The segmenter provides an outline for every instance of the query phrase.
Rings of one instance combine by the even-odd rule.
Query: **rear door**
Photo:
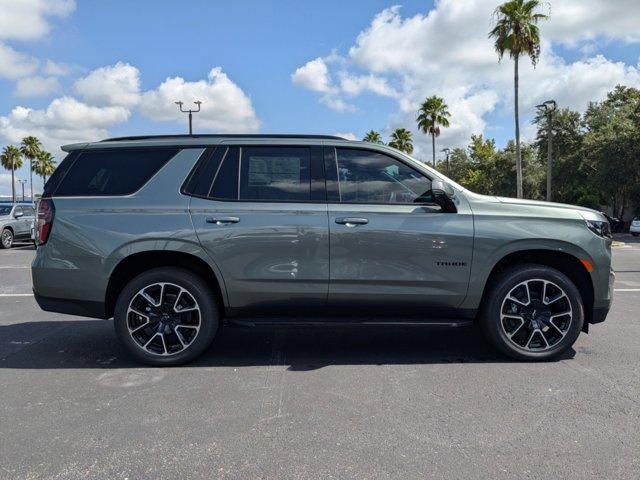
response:
[[[338,311],[365,314],[418,315],[426,317],[446,315],[461,304],[467,291],[473,248],[473,222],[471,213],[463,198],[458,200],[457,213],[444,213],[440,207],[429,202],[431,179],[401,159],[382,152],[364,149],[328,147],[325,152],[329,209],[331,268],[329,296],[329,306]]]
[[[239,144],[228,142],[217,147],[201,165],[200,171],[193,173],[200,177],[190,207],[193,223],[200,242],[222,273],[231,312],[270,315],[290,315],[295,312],[314,311],[326,305],[329,275],[329,235],[326,196],[324,185],[322,147],[305,145],[277,145]]]

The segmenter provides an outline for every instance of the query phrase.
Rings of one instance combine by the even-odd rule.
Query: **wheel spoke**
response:
[[[140,294],[139,295],[145,299],[151,306],[156,307],[158,307],[162,304],[160,303],[156,303],[146,292],[142,291],[138,293]]]
[[[566,332],[563,332],[559,327],[555,325],[552,318],[551,318],[548,323],[550,325],[563,337],[565,336]]]

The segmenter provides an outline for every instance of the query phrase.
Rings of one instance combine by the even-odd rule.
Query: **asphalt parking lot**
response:
[[[445,478],[449,479],[594,478],[640,478],[640,243],[614,248],[614,267],[617,271],[615,304],[606,322],[581,335],[572,352],[558,361],[540,364],[512,362],[493,351],[474,329],[375,328],[307,329],[224,329],[204,359],[182,368],[141,368],[124,355],[116,342],[112,321],[91,320],[41,312],[31,295],[29,265],[35,251],[28,245],[0,252],[0,478],[128,479],[253,478]]]

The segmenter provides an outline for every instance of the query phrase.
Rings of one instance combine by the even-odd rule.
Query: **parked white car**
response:
[[[630,233],[634,236],[639,236],[640,234],[640,216],[636,216],[632,221],[630,227]]]

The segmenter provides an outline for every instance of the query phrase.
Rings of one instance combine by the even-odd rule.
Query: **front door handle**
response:
[[[368,223],[368,219],[359,217],[341,217],[335,219],[335,223],[344,225],[348,227],[354,227],[360,225],[364,225]]]
[[[227,216],[223,217],[207,217],[205,222],[218,225],[222,225],[238,223],[240,221],[240,217],[230,216]]]

